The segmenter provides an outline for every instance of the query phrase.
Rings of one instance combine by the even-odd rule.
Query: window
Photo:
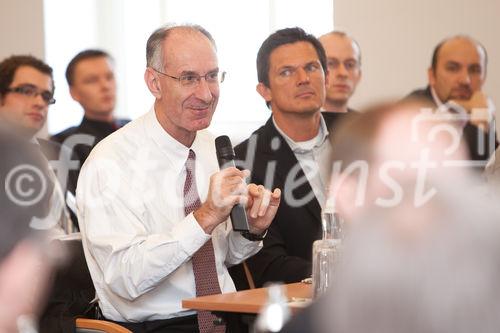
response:
[[[235,142],[244,139],[271,115],[255,88],[257,81],[255,62],[257,52],[263,40],[273,31],[280,28],[298,26],[317,36],[333,29],[333,0],[313,0],[306,2],[298,0],[279,0],[243,1],[219,0],[215,1],[193,0],[151,0],[145,1],[123,0],[66,0],[45,0],[46,59],[54,68],[57,103],[49,111],[49,133],[54,133],[79,123],[83,113],[79,105],[70,98],[64,75],[65,68],[71,58],[78,52],[86,48],[103,48],[115,57],[115,67],[118,85],[118,102],[116,114],[121,117],[135,118],[148,111],[154,101],[143,80],[145,65],[145,43],[151,32],[163,24],[170,22],[200,24],[213,34],[217,44],[220,68],[228,72],[227,80],[222,84],[219,104],[210,129],[216,134],[228,134]]]

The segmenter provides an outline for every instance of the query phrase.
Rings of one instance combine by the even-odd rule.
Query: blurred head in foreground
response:
[[[47,167],[40,155],[38,150],[21,138],[15,138],[11,133],[7,133],[0,128],[0,153],[2,160],[0,167],[0,178],[1,182],[0,199],[1,222],[0,227],[0,332],[10,332],[27,331],[36,321],[36,317],[44,298],[44,293],[48,284],[52,265],[45,240],[45,236],[42,232],[33,230],[30,225],[34,217],[41,218],[46,217],[49,211],[48,203],[51,191],[50,182],[46,175]]]
[[[335,281],[327,306],[318,311],[318,321],[323,323],[323,331],[356,333],[361,332],[391,333],[402,332],[497,332],[500,325],[500,264],[500,214],[483,198],[474,195],[472,182],[467,171],[452,164],[463,157],[459,150],[449,155],[450,141],[443,121],[429,118],[425,123],[417,119],[423,105],[404,103],[378,107],[346,124],[333,139],[333,150],[345,165],[338,168],[336,194],[339,205],[350,224],[350,229],[343,246],[343,252],[336,270]],[[366,164],[366,180],[353,173],[346,176],[344,183],[339,185],[339,175],[355,163]],[[362,198],[357,206],[355,189],[360,183],[364,188]]]
[[[399,208],[403,202],[410,202],[417,207],[423,206],[440,193],[434,186],[455,186],[470,179],[468,169],[453,166],[459,161],[465,159],[465,151],[460,144],[460,137],[456,135],[456,125],[453,120],[432,113],[432,106],[419,101],[381,104],[367,110],[358,116],[347,119],[332,136],[333,168],[329,195],[335,199],[338,208],[347,221],[356,219],[367,210],[373,208],[386,209]]]

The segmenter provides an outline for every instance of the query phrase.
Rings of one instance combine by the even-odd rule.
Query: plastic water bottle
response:
[[[333,282],[335,263],[339,254],[341,243],[344,236],[344,224],[342,219],[335,208],[334,199],[329,199],[321,213],[323,235],[321,240],[318,240],[313,243],[313,266],[312,270],[313,290],[313,297],[316,298],[326,292]]]

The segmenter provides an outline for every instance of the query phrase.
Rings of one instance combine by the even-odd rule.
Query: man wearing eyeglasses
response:
[[[280,188],[283,193],[283,198],[275,218],[264,241],[264,249],[247,260],[256,285],[260,286],[269,281],[297,282],[311,276],[312,243],[321,237],[321,208],[325,203],[327,187],[331,170],[331,147],[328,138],[328,129],[320,111],[325,98],[326,81],[328,76],[325,51],[318,39],[299,28],[290,28],[276,31],[263,42],[257,54],[258,92],[271,110],[272,115],[265,125],[255,131],[250,138],[235,148],[237,158],[252,165],[244,166],[250,169],[252,182],[261,183],[267,187]]]
[[[104,317],[117,322],[135,332],[224,332],[224,328],[211,313],[204,311],[197,312],[182,308],[181,301],[198,296],[235,291],[235,287],[226,267],[238,263],[260,250],[262,239],[275,214],[280,201],[280,190],[272,192],[254,184],[247,185],[243,180],[249,173],[232,167],[219,171],[213,137],[206,129],[210,123],[218,101],[220,84],[225,76],[219,68],[214,40],[205,29],[194,25],[161,27],[149,37],[146,50],[147,67],[144,76],[147,87],[155,99],[153,107],[145,114],[107,137],[94,148],[81,170],[77,192],[79,219],[86,258]],[[246,203],[250,229],[249,235],[233,232],[229,216],[231,209],[238,202]]]
[[[13,56],[4,60],[0,65],[0,71],[1,75],[0,84],[0,113],[3,119],[15,127],[27,137],[32,138],[43,126],[47,118],[48,106],[54,103],[53,95],[54,87],[52,77],[52,69],[47,65],[41,61],[31,56]]]
[[[40,60],[32,56],[20,55],[15,55],[3,60],[0,64],[0,117],[2,121],[2,125],[14,134],[18,134],[36,145],[48,160],[60,160],[61,147],[55,143],[35,137],[36,133],[43,127],[46,121],[49,105],[54,104],[54,86],[52,74],[52,68]],[[76,178],[74,173],[69,172],[67,167],[62,168],[58,166],[54,168],[51,179],[59,185],[55,186],[51,201],[51,218],[47,220],[59,221],[60,226],[68,232],[73,231],[73,224],[65,205],[65,190],[74,191],[76,184]],[[54,227],[50,222],[44,228],[48,229]],[[65,154],[69,159],[70,153]]]
[[[319,39],[325,49],[329,74],[327,85],[325,102],[323,106],[323,115],[329,128],[339,121],[347,116],[351,116],[354,110],[348,106],[350,100],[361,78],[361,51],[358,43],[343,31],[332,31],[323,35]]]

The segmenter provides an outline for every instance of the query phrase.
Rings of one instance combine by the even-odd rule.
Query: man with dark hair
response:
[[[56,163],[52,164],[55,174],[52,180],[55,184],[51,204],[51,218],[59,222],[61,226],[69,233],[73,228],[73,224],[64,203],[66,190],[74,192],[76,185],[76,175],[69,171],[69,166],[65,163],[70,160],[70,153],[62,150],[59,144],[35,137],[36,133],[43,127],[46,121],[49,105],[55,103],[54,95],[54,85],[51,68],[42,61],[32,56],[14,55],[0,62],[0,118],[12,133],[16,133],[37,146],[45,156],[47,160],[56,160],[63,163]],[[61,161],[60,157],[66,157],[66,161]]]
[[[224,72],[219,69],[215,44],[209,34],[198,25],[165,26],[155,31],[147,40],[145,82],[155,101],[149,112],[107,137],[94,148],[80,174],[77,195],[79,219],[86,258],[103,314],[108,319],[119,322],[134,332],[223,332],[225,327],[214,322],[215,317],[209,311],[190,311],[182,308],[181,301],[193,297],[235,291],[234,285],[226,266],[237,264],[261,249],[260,242],[275,214],[280,201],[280,190],[271,192],[255,184],[245,184],[244,179],[249,173],[232,167],[220,171],[217,161],[213,136],[205,129],[210,125],[219,97],[219,84],[224,80]],[[249,226],[249,233],[235,232],[229,220],[230,210],[239,202],[246,204]]]
[[[258,83],[257,90],[271,110],[272,114],[266,124],[253,133],[251,137],[235,148],[237,158],[245,163],[244,167],[251,170],[251,181],[270,187],[280,188],[284,194],[284,198],[265,239],[263,250],[247,260],[256,285],[260,286],[269,281],[296,282],[311,275],[312,242],[321,237],[321,210],[325,200],[330,171],[330,146],[326,124],[320,113],[320,109],[324,102],[327,76],[327,65],[325,52],[320,42],[312,35],[299,28],[287,28],[275,32],[265,40],[258,51],[257,60]],[[244,283],[240,283],[240,288],[244,287]]]
[[[406,102],[390,103],[375,106],[360,113],[358,117],[342,123],[333,135],[334,169],[336,174],[332,175],[332,194],[336,196],[339,212],[346,218],[348,235],[342,243],[342,251],[335,264],[333,282],[327,293],[289,322],[281,332],[382,332],[387,333],[416,332],[497,332],[500,325],[498,313],[500,309],[498,281],[500,274],[497,264],[500,258],[500,238],[499,212],[495,204],[498,198],[479,195],[477,180],[470,171],[448,163],[450,159],[461,160],[465,159],[466,149],[460,149],[450,156],[446,136],[435,136],[435,123],[446,125],[440,115],[430,114],[423,126],[414,126],[423,108],[429,108],[428,102]]]
[[[407,98],[420,98],[430,101],[441,110],[449,111],[457,117],[457,121],[463,123],[463,130],[459,134],[468,147],[470,160],[481,162],[486,162],[498,144],[495,131],[494,110],[493,102],[481,91],[486,78],[487,55],[486,50],[479,42],[468,36],[458,35],[444,40],[437,45],[433,52],[430,68],[428,70],[428,78],[429,84],[425,89],[415,90]]]
[[[114,118],[114,112],[116,101],[116,84],[112,57],[104,51],[96,49],[90,49],[79,52],[69,63],[66,70],[66,77],[72,98],[80,104],[84,111],[84,116],[79,126],[72,127],[52,136],[52,140],[62,144],[67,139],[74,135],[79,134],[89,135],[92,140],[92,144],[77,142],[80,144],[75,145],[74,150],[80,161],[80,167],[88,156],[91,150],[97,143],[117,129],[125,125],[130,120],[124,119],[118,119]],[[73,146],[72,142],[69,146]]]
[[[54,96],[54,86],[52,73],[52,69],[42,61],[32,56],[22,56],[12,56],[3,60],[0,64],[0,115],[4,120],[8,122],[27,137],[32,138],[43,126],[47,118],[48,105],[55,103]]]

